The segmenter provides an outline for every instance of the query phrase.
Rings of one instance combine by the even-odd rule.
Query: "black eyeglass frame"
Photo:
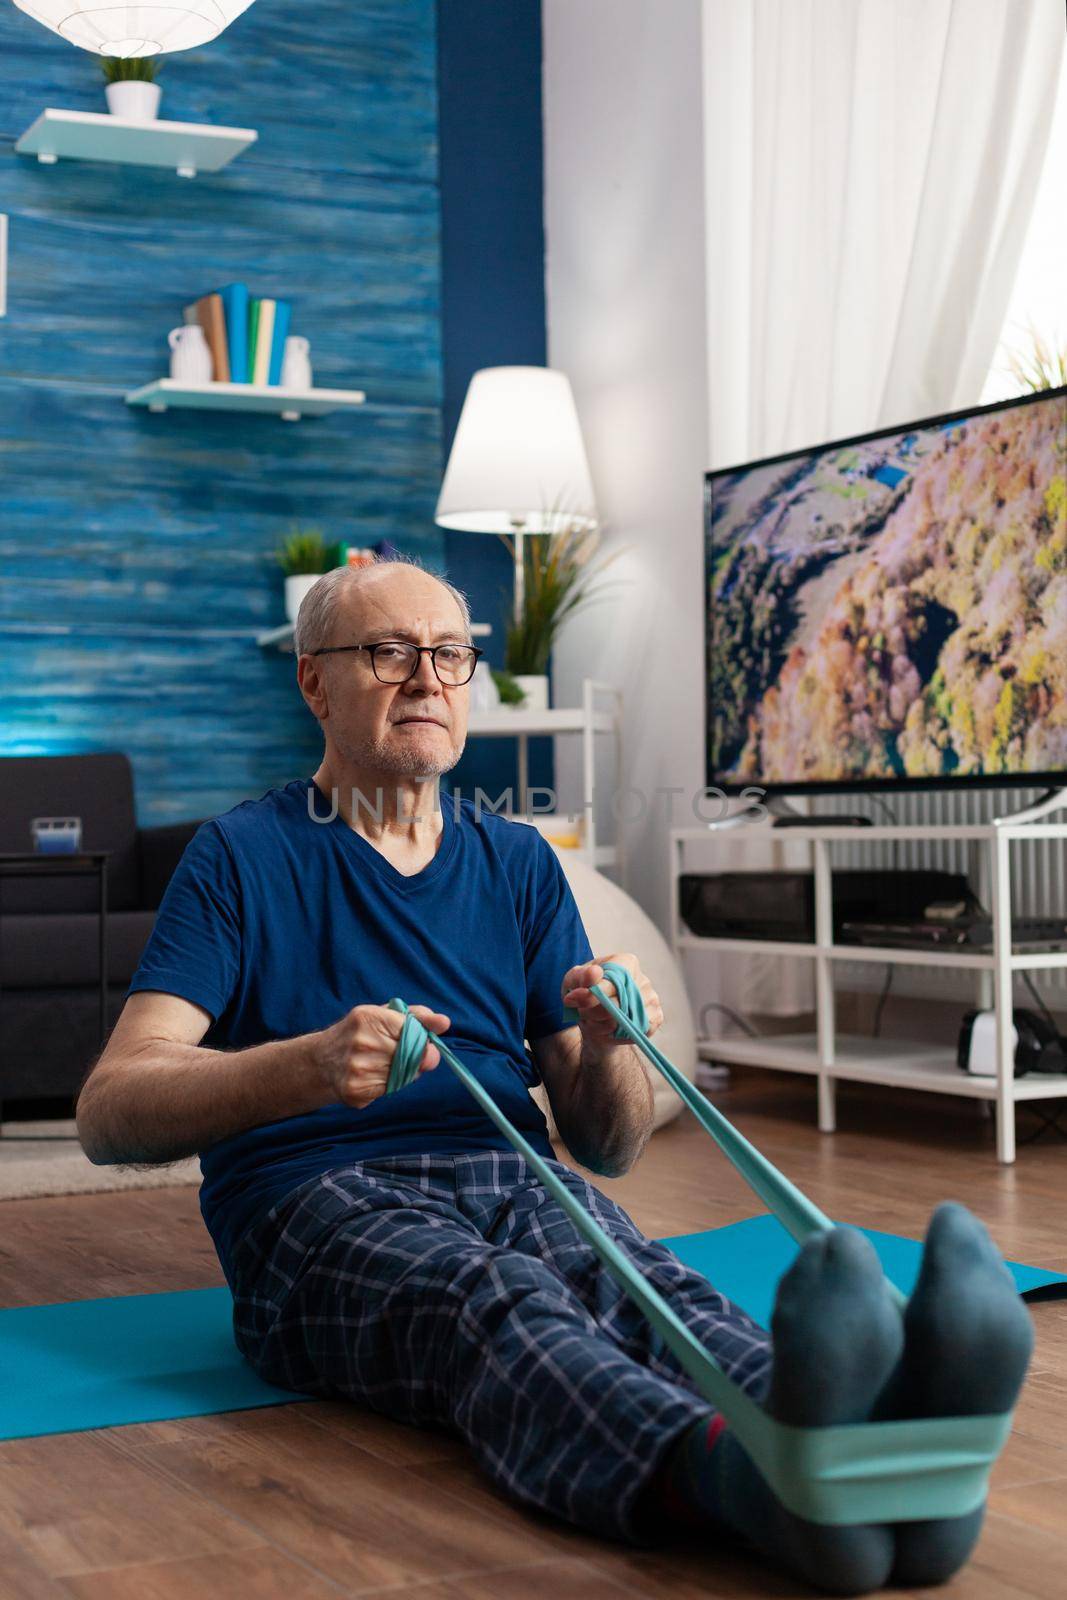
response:
[[[316,656],[334,653],[359,652],[365,651],[370,655],[372,670],[377,681],[393,686],[398,686],[409,681],[418,672],[422,653],[429,653],[435,676],[443,687],[462,687],[469,683],[473,677],[478,662],[486,652],[464,642],[452,641],[434,646],[417,646],[407,640],[395,639],[385,639],[371,644],[325,647],[309,652],[308,655]],[[375,652],[386,645],[400,645],[416,652],[416,660],[406,678],[399,680],[381,679],[377,672]],[[459,682],[448,682],[442,678],[437,666],[437,650],[457,647],[469,651],[473,658],[469,677]]]

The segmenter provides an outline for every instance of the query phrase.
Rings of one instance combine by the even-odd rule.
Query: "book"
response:
[[[183,320],[186,325],[198,324],[202,327],[212,358],[212,382],[230,382],[230,364],[226,331],[222,302],[219,294],[208,294],[183,308]]]
[[[291,322],[291,302],[279,298],[275,303],[275,307],[272,342],[268,379],[269,384],[276,385],[280,384],[285,344]]]
[[[269,297],[261,299],[258,321],[252,383],[258,385],[266,385],[269,379],[275,314],[275,300]]]
[[[213,293],[201,298],[197,303],[198,321],[203,329],[212,356],[213,370],[213,381],[229,383],[230,379],[230,367],[223,304],[220,294]]]
[[[255,356],[261,301],[257,298],[249,299],[246,374],[246,381],[252,383],[254,379]]]
[[[223,305],[230,370],[230,382],[248,382],[248,307],[249,295],[247,285],[242,282],[234,282],[218,290]]]

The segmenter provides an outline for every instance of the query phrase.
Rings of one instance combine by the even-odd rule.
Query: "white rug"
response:
[[[201,1180],[199,1161],[194,1157],[168,1165],[142,1169],[118,1166],[95,1166],[88,1160],[77,1140],[74,1119],[68,1121],[6,1122],[0,1134],[0,1200],[198,1184]],[[37,1136],[63,1134],[75,1136],[61,1140]]]

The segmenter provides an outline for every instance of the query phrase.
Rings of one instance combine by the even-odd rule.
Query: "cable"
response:
[[[701,1036],[705,1038],[705,1017],[707,1012],[714,1010],[722,1013],[735,1023],[744,1033],[753,1038],[761,1037],[760,1033],[737,1012],[725,1004],[714,1002],[708,1002],[701,1008],[699,1024]]]
[[[1030,1110],[1043,1119],[1040,1126],[1024,1137],[1016,1140],[1017,1145],[1026,1145],[1036,1142],[1047,1130],[1051,1129],[1058,1133],[1061,1137],[1067,1139],[1067,1126],[1062,1125],[1059,1120],[1063,1112],[1048,1114],[1034,1102],[1017,1102],[1017,1107],[1025,1105],[1026,1109]]]
[[[876,1007],[872,1030],[872,1037],[880,1037],[880,1032],[883,1010],[893,982],[895,967],[891,964],[887,964],[885,970],[885,977],[882,989]]]
[[[880,806],[889,818],[891,823],[895,826],[898,820],[896,814],[886,801],[881,796],[871,793],[864,796],[874,804]]]
[[[1051,1012],[1036,987],[1029,972],[1024,970],[1021,976],[1035,1003],[1059,1039],[1061,1037],[1059,1028]]]

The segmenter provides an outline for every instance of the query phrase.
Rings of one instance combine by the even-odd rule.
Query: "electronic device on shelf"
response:
[[[947,919],[920,919],[913,922],[846,921],[841,927],[840,942],[879,947],[908,948],[969,947],[979,951],[990,951],[994,947],[992,919],[984,914]],[[1012,948],[1016,951],[1054,951],[1067,949],[1067,919],[1060,917],[1031,917],[1013,917],[1011,925]]]
[[[860,814],[811,816],[779,814],[773,818],[772,826],[776,828],[824,827],[868,827],[873,825],[873,818]]]
[[[705,937],[747,938],[791,942],[812,942],[815,937],[815,886],[811,871],[762,871],[682,874],[678,881],[679,913],[692,933]],[[845,870],[834,872],[832,905],[834,939],[840,939],[849,921],[904,925],[925,917],[932,903],[949,903],[979,909],[964,875],[934,870]]]
[[[1011,1031],[1015,1078],[1030,1072],[1067,1074],[1067,1043],[1048,1019],[1027,1008],[1018,1007],[1014,1009]],[[964,1014],[957,1045],[957,1066],[973,1075],[991,1077],[996,1076],[996,1013],[988,1010],[974,1011]]]
[[[705,479],[706,704],[706,784],[731,794],[784,795],[1012,785],[1067,787],[1062,729],[1067,713],[1067,612],[1041,600],[1054,578],[1053,548],[1067,404],[1066,386],[708,473]],[[776,826],[811,826],[816,818]]]

